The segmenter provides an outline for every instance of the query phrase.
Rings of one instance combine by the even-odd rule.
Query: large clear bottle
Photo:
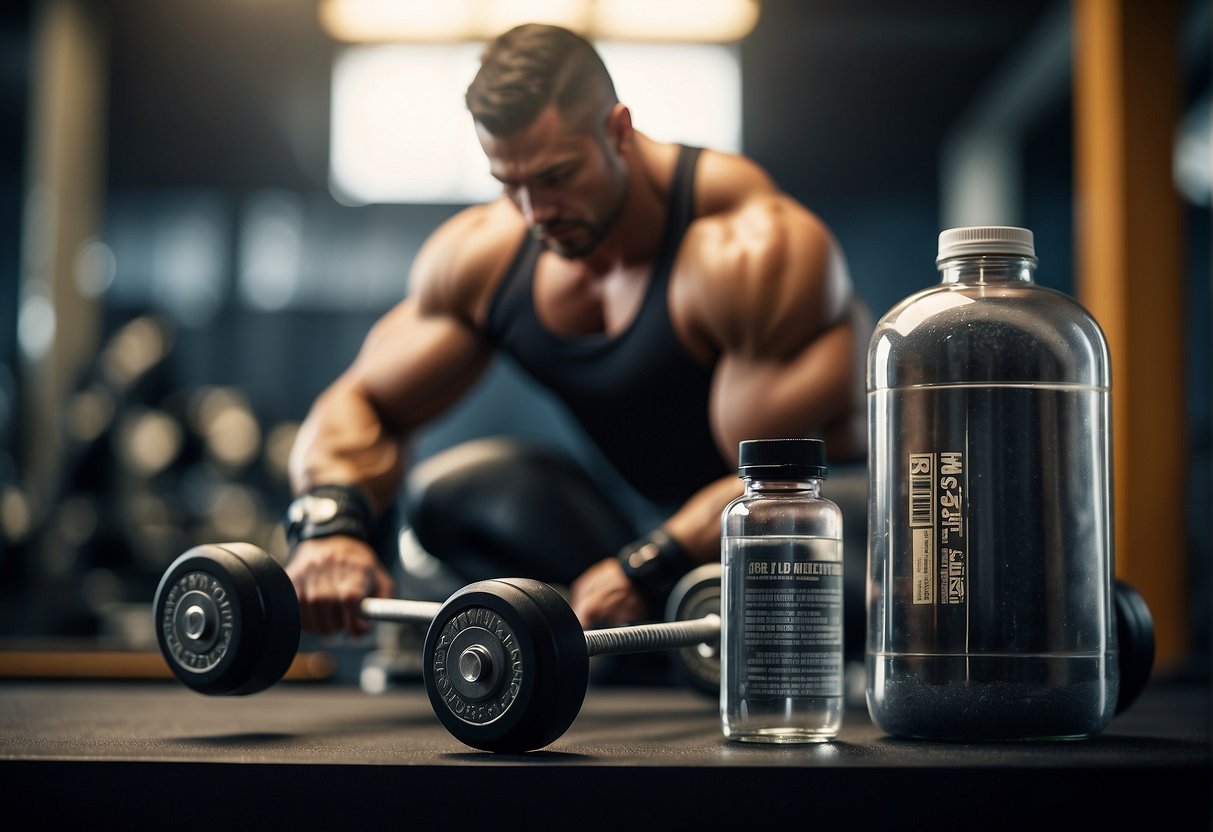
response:
[[[1032,232],[1006,226],[949,229],[939,236],[941,283],[901,301],[880,320],[871,340],[868,364],[870,459],[867,691],[868,711],[878,727],[897,736],[958,739],[1078,738],[1099,733],[1113,716],[1118,690],[1116,630],[1111,603],[1113,561],[1110,507],[1110,368],[1105,338],[1091,316],[1072,298],[1036,284]]]
[[[843,601],[842,514],[837,505],[821,496],[821,483],[826,475],[825,444],[813,439],[744,440],[739,449],[739,474],[745,482],[745,494],[730,503],[722,513],[722,572],[721,713],[723,734],[731,740],[772,743],[826,742],[838,734],[843,715]]]

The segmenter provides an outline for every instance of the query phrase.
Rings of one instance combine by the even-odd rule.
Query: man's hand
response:
[[[380,564],[372,548],[356,538],[338,535],[303,541],[295,548],[286,570],[294,585],[300,602],[301,622],[303,630],[327,635],[344,630],[355,636],[365,635],[370,629],[370,623],[361,617],[359,609],[361,600],[366,597],[390,597],[394,589],[392,579]]]
[[[617,559],[612,557],[602,560],[589,568],[573,582],[571,589],[571,606],[584,628],[605,625],[620,625],[643,620],[647,613],[646,603],[625,574]]]

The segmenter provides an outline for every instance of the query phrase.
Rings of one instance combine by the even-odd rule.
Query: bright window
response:
[[[341,51],[334,67],[331,130],[330,187],[337,200],[352,205],[375,203],[471,203],[493,198],[500,188],[491,177],[462,98],[477,68],[481,43],[439,44],[354,46]],[[635,127],[654,138],[741,151],[741,85],[737,48],[727,45],[602,42],[597,45],[613,77],[620,100],[631,108]]]

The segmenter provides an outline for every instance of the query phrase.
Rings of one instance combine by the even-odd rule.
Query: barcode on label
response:
[[[909,526],[914,527],[934,526],[934,493],[935,475],[934,453],[911,453],[909,457]]]

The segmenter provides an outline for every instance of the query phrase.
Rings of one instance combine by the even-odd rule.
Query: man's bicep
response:
[[[350,382],[361,386],[370,402],[380,413],[385,425],[400,433],[414,429],[435,416],[459,398],[479,377],[489,361],[491,352],[480,336],[463,321],[448,315],[422,313],[416,301],[409,297],[381,319],[368,336],[350,372]]]
[[[821,437],[836,433],[839,425],[850,419],[863,406],[861,351],[855,348],[859,334],[853,318],[846,318],[821,332],[801,349],[789,356],[776,358],[725,353],[718,364],[713,384],[711,402],[711,422],[718,446],[734,463],[739,442],[746,439],[814,436]],[[851,448],[840,449],[838,453],[849,453]]]

